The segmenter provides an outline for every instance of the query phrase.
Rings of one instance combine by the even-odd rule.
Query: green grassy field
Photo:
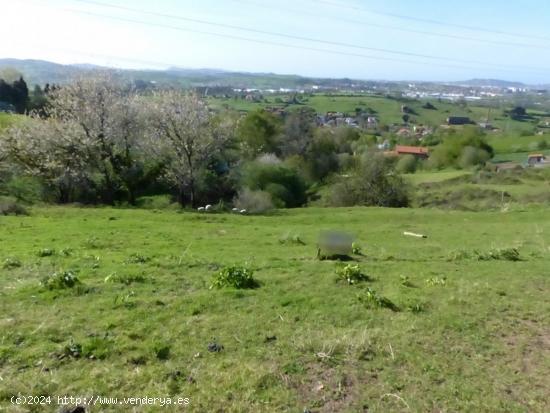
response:
[[[53,406],[12,406],[9,399],[16,394],[34,395],[190,397],[189,407],[95,407],[89,411],[310,412],[549,412],[550,306],[548,299],[550,256],[550,208],[525,208],[516,212],[448,212],[437,210],[355,208],[286,210],[271,216],[204,215],[188,212],[53,207],[33,209],[29,217],[0,217],[0,259],[0,408],[10,412],[59,410]],[[315,260],[317,236],[322,229],[341,229],[355,234],[364,254],[355,256],[355,262],[370,279],[354,285],[336,281],[336,270],[345,263]],[[210,289],[213,274],[226,265],[248,263],[261,287],[252,290]],[[69,270],[83,283],[72,288],[48,290],[39,283],[45,276]],[[500,248],[518,248],[521,261],[475,258]],[[378,307],[366,299],[368,286],[398,308]],[[428,239],[404,237],[403,230],[428,234]],[[210,342],[224,346],[220,352],[208,352]],[[303,243],[280,243],[280,239],[302,239]]]

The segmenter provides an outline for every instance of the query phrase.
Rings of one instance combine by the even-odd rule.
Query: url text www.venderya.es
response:
[[[117,405],[140,406],[186,406],[190,404],[190,398],[186,397],[124,397],[110,397],[97,395],[88,397],[62,396],[12,396],[10,400],[13,405],[47,405],[72,406]]]

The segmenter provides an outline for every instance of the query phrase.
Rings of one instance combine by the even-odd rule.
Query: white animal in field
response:
[[[213,206],[212,208],[212,205],[208,204],[209,205],[206,205],[204,209],[206,210],[204,211],[208,211],[207,212],[212,210]]]
[[[242,214],[246,214],[247,212],[247,210],[245,209],[243,209],[239,211],[241,215]]]
[[[204,207],[201,207],[197,208],[197,211],[200,212],[204,212],[205,210],[205,208]]]

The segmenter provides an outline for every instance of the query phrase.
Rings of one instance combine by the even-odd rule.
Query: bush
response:
[[[267,192],[263,191],[256,191],[245,188],[240,191],[236,197],[233,202],[236,208],[241,210],[245,210],[251,214],[260,214],[265,213],[274,209],[271,194]]]
[[[460,167],[467,167],[485,163],[488,159],[492,158],[494,154],[494,150],[486,141],[482,132],[476,127],[465,127],[461,132],[461,136],[456,136],[456,132],[450,133],[444,138],[443,142],[434,149],[431,154],[428,162],[431,167],[438,168],[442,168],[451,166]]]
[[[275,205],[289,208],[298,207],[304,205],[307,199],[306,194],[307,187],[303,179],[296,170],[287,166],[280,164],[265,164],[257,162],[251,162],[244,168],[241,182],[244,188],[248,188],[254,191],[265,191],[271,194],[272,201]]]
[[[251,269],[241,266],[230,266],[224,268],[217,273],[214,278],[210,288],[217,288],[232,287],[238,289],[251,289],[256,288],[260,285],[253,277],[253,272]]]
[[[18,200],[22,201],[28,204],[32,204],[42,200],[44,193],[44,189],[39,179],[34,177],[24,176],[12,176],[2,187],[2,191],[7,195],[11,196]]]
[[[0,215],[28,215],[28,211],[21,205],[17,201],[15,198],[7,197],[0,197]]]
[[[49,290],[67,289],[72,288],[80,284],[81,284],[79,280],[73,272],[69,271],[64,271],[62,272],[57,272],[46,277],[41,282],[42,286]]]
[[[138,198],[136,202],[136,206],[140,208],[147,209],[166,209],[176,206],[172,201],[171,197],[168,195],[157,195],[155,196],[146,196]]]
[[[400,157],[400,158],[397,163],[395,168],[397,172],[402,173],[413,173],[417,170],[418,161],[416,157],[412,155],[407,155]]]
[[[462,168],[468,168],[476,165],[480,165],[486,163],[490,158],[490,154],[485,150],[469,146],[466,146],[463,150],[459,160],[458,161],[458,165]]]
[[[402,178],[392,170],[391,163],[380,154],[376,154],[363,158],[361,163],[354,176],[344,179],[332,187],[329,202],[332,206],[350,206],[357,205],[387,207],[407,207],[409,204],[409,188]]]

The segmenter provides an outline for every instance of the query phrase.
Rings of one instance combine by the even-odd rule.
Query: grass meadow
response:
[[[124,408],[103,406],[88,411],[302,412],[549,412],[550,337],[549,333],[550,209],[526,206],[505,212],[464,212],[429,209],[315,208],[279,211],[267,217],[152,210],[61,207],[32,208],[28,217],[0,217],[0,411],[59,411],[52,406],[12,406],[9,399],[16,394],[48,395],[190,397],[189,407]],[[344,230],[354,235],[362,250],[349,262],[315,260],[317,236],[322,229]],[[213,275],[227,265],[241,264],[252,270],[260,288],[245,290],[230,288],[210,289]],[[355,285],[337,279],[337,271],[347,265],[358,265],[363,276]],[[41,281],[55,273],[77,278],[80,282],[49,290]],[[426,239],[405,237],[403,230],[428,234]]]

